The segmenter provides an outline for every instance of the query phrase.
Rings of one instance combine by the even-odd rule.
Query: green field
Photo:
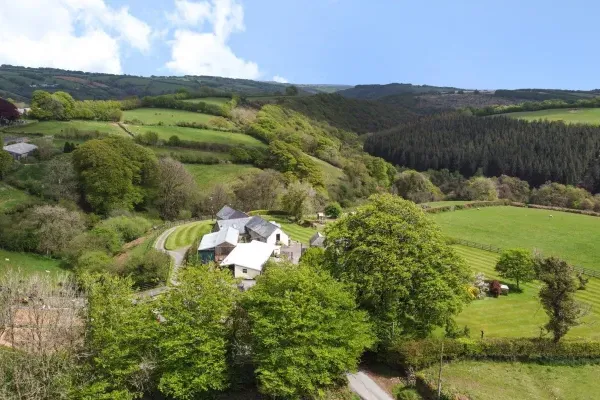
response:
[[[266,145],[251,136],[241,133],[233,133],[214,130],[210,130],[173,126],[139,126],[129,125],[128,129],[135,134],[142,134],[149,131],[156,132],[161,140],[168,140],[171,136],[176,135],[182,140],[211,143],[215,143],[235,145],[242,145],[258,147],[266,147]]]
[[[434,202],[422,203],[425,204],[432,208],[436,208],[448,206],[459,205],[463,205],[471,202],[469,201],[435,201],[437,202]]]
[[[136,119],[141,121],[146,125],[156,125],[160,123],[167,125],[175,125],[179,122],[194,122],[208,124],[211,119],[216,117],[212,115],[180,110],[153,108],[139,108],[141,109],[128,110],[124,111],[122,119],[124,121],[131,121]]]
[[[315,157],[308,155],[320,168],[322,172],[325,184],[328,185],[334,185],[340,182],[340,179],[344,177],[344,173],[343,170]]]
[[[222,105],[230,101],[231,100],[230,98],[220,97],[205,97],[207,98],[202,98],[188,99],[184,100],[184,102],[195,103],[203,102],[205,103],[217,105]]]
[[[160,147],[152,147],[152,149],[157,156],[164,157],[170,156],[174,158],[178,156],[188,156],[192,157],[196,156],[203,157],[213,157],[217,158],[221,160],[227,161],[231,160],[231,156],[227,153],[223,153],[203,151],[191,149],[178,148]]]
[[[481,300],[473,300],[455,320],[460,327],[469,326],[471,333],[471,337],[479,337],[481,329],[486,337],[539,337],[540,327],[547,321],[547,317],[539,302],[537,297],[541,283],[536,281],[528,284],[521,284],[522,293],[511,293],[507,296],[501,296],[497,298],[487,297]],[[600,331],[597,327],[600,322],[600,279],[591,278],[585,290],[577,292],[577,299],[592,306],[589,314],[583,320],[584,324],[573,328],[568,334],[567,338],[575,339],[579,338],[600,339]],[[499,254],[462,246],[454,246],[459,255],[463,257],[474,273],[483,272],[486,279],[497,279],[504,283],[515,283],[498,277],[494,269]]]
[[[261,170],[250,165],[228,164],[200,165],[198,164],[186,164],[185,167],[195,178],[198,185],[201,190],[209,190],[218,183],[230,185],[239,177],[249,173],[259,172]]]
[[[541,120],[556,121],[563,121],[566,123],[575,123],[592,124],[596,125],[600,124],[600,108],[583,108],[579,109],[553,109],[529,112],[520,112],[501,114],[512,118],[523,119],[529,121]]]
[[[22,191],[2,183],[0,183],[0,213],[9,210],[18,205],[27,202],[31,197],[30,195]]]
[[[476,209],[462,210],[437,214],[431,216],[435,221],[449,237],[468,240],[479,243],[493,245],[501,248],[520,247],[531,250],[538,249],[546,256],[556,255],[575,265],[593,269],[600,270],[600,248],[597,244],[597,239],[600,234],[600,218],[578,214],[536,209],[512,207],[505,206]]]
[[[38,133],[48,135],[54,135],[62,133],[68,129],[75,129],[88,132],[91,131],[97,131],[108,134],[127,135],[127,133],[115,123],[98,121],[87,121],[73,120],[71,121],[44,121],[6,129],[6,133],[10,134],[15,133],[26,133],[24,134]]]
[[[64,269],[60,268],[60,261],[28,253],[20,253],[7,251],[0,249],[0,270],[7,269],[14,269],[27,274],[36,273],[48,273],[52,274],[67,273]]]
[[[169,235],[165,244],[165,248],[168,250],[174,250],[189,246],[204,235],[211,232],[214,221],[207,220],[209,221],[201,221],[179,226],[174,232]]]
[[[300,242],[304,244],[308,244],[310,239],[318,230],[311,228],[303,227],[295,223],[291,222],[285,217],[280,216],[264,215],[260,216],[267,221],[273,221],[281,225],[282,230],[287,233],[291,240]]]
[[[513,399],[526,400],[576,400],[597,398],[594,394],[600,392],[600,369],[600,365],[560,366],[556,365],[550,366],[530,363],[483,362],[469,361],[447,363],[443,368],[443,376],[442,385],[444,393],[453,395],[460,394],[464,396],[460,399],[483,400]],[[438,367],[435,366],[421,372],[432,387],[437,387]]]

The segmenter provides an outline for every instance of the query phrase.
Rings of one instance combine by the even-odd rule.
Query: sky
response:
[[[600,54],[598,49],[600,2],[577,0],[566,2],[554,0],[453,0],[177,0],[0,0],[0,64],[6,64],[137,75],[210,75],[280,82],[346,84],[382,84],[394,82],[450,86],[472,89],[532,88],[589,89],[600,88],[598,69]]]

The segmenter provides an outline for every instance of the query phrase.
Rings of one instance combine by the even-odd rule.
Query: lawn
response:
[[[493,245],[501,248],[520,247],[531,250],[536,249],[542,251],[545,256],[553,255],[558,256],[575,265],[592,269],[600,270],[600,248],[597,244],[597,239],[600,234],[600,218],[577,214],[536,209],[502,206],[477,209],[462,210],[437,214],[431,216],[437,224],[441,226],[443,232],[450,237],[468,240],[479,243]]]
[[[199,187],[205,193],[213,188],[212,187],[220,183],[230,185],[238,178],[246,174],[259,172],[261,170],[250,165],[230,164],[216,164],[212,165],[186,164],[185,166],[188,171],[194,176]]]
[[[26,274],[39,273],[48,273],[52,274],[67,273],[64,269],[60,268],[60,261],[40,256],[35,254],[11,252],[0,249],[0,270],[7,269],[14,269],[22,272]]]
[[[71,120],[73,121],[44,121],[6,129],[6,133],[10,134],[13,133],[38,133],[48,135],[54,135],[59,134],[68,129],[75,129],[86,132],[95,131],[108,134],[127,135],[127,133],[115,123],[110,122]]]
[[[541,120],[556,121],[563,121],[566,123],[577,123],[592,124],[596,125],[600,124],[600,108],[591,108],[573,109],[567,108],[569,109],[555,109],[527,112],[519,112],[503,114],[502,115],[514,118],[523,119],[529,121]]]
[[[303,227],[295,223],[289,221],[286,217],[278,216],[264,215],[260,216],[267,221],[273,221],[281,225],[282,230],[287,233],[291,240],[297,241],[308,245],[310,238],[318,231],[313,228]]]
[[[444,393],[461,394],[467,397],[459,397],[474,400],[516,399],[523,400],[569,400],[590,399],[596,397],[592,393],[600,392],[600,382],[597,378],[600,374],[600,365],[560,366],[556,365],[550,366],[530,363],[485,362],[469,361],[448,363],[443,367],[442,385]],[[433,387],[437,387],[438,367],[436,366],[420,372]]]
[[[541,283],[536,281],[528,284],[520,284],[524,292],[520,293],[514,292],[498,298],[489,297],[471,302],[455,320],[460,327],[469,326],[471,333],[471,337],[478,337],[483,329],[485,337],[539,337],[540,327],[547,321],[547,317],[539,302],[537,297]],[[579,338],[600,339],[600,330],[597,329],[597,325],[600,321],[600,279],[591,278],[585,290],[577,292],[577,299],[592,306],[590,312],[583,320],[584,324],[573,328],[568,334],[567,338],[575,339]],[[464,258],[474,273],[483,272],[486,279],[498,278],[494,268],[498,258],[498,254],[462,246],[455,246],[456,251]],[[500,279],[500,281],[512,284],[513,282]]]
[[[212,130],[201,129],[173,126],[141,126],[129,125],[128,129],[135,134],[141,134],[150,131],[157,133],[160,139],[167,140],[174,135],[178,136],[182,140],[186,140],[200,142],[215,143],[235,145],[242,145],[258,147],[266,147],[266,145],[251,136],[241,133],[235,133]]]
[[[231,99],[232,98],[220,97],[208,97],[204,98],[200,98],[190,99],[184,100],[184,102],[195,103],[203,102],[205,103],[217,105],[222,105],[230,101]]]
[[[167,125],[175,125],[179,122],[194,122],[208,124],[211,119],[215,118],[215,116],[211,115],[181,110],[154,108],[140,108],[138,109],[124,111],[122,119],[124,121],[131,121],[136,119],[141,121],[146,125],[156,125],[160,123]]]
[[[12,187],[2,183],[0,183],[0,213],[9,210],[18,205],[26,202],[32,197],[25,192]]]
[[[211,232],[214,221],[209,220],[205,221],[201,221],[179,226],[174,232],[169,235],[165,244],[165,248],[168,250],[174,250],[188,246],[189,246],[204,235]]]

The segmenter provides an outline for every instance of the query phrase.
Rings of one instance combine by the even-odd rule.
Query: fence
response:
[[[500,253],[504,250],[503,249],[495,246],[483,244],[478,243],[462,239],[452,238],[452,242],[455,244],[463,245],[463,246],[475,248],[491,252]],[[600,278],[600,271],[592,270],[587,268],[576,266],[572,266],[575,271],[579,272],[592,277]]]

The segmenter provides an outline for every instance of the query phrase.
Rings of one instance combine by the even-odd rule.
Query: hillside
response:
[[[453,87],[443,87],[424,85],[416,85],[404,83],[390,83],[392,84],[378,85],[380,84],[370,85],[358,85],[352,88],[341,91],[338,93],[346,97],[361,99],[376,100],[387,96],[405,94],[411,94],[415,95],[431,93],[452,93],[461,89]]]
[[[7,65],[0,65],[0,97],[9,98],[19,101],[27,101],[35,90],[40,89],[52,92],[61,90],[69,92],[75,99],[120,99],[131,96],[139,97],[173,93],[180,89],[187,89],[188,91],[213,90],[220,92],[256,95],[280,94],[284,92],[287,84],[239,79],[205,76],[156,76],[146,77],[127,75],[115,75],[99,73],[90,73],[49,68],[30,68]],[[307,94],[336,91],[348,87],[343,85],[299,85],[301,94]]]

